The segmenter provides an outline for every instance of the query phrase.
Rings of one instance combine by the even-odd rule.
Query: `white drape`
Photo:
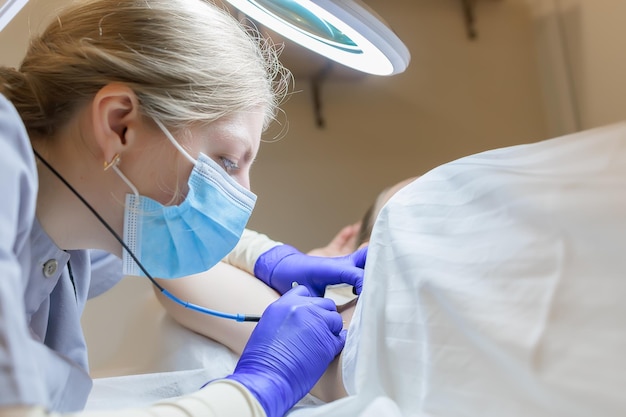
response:
[[[623,416],[626,409],[626,252],[626,122],[539,143],[495,150],[463,158],[436,168],[400,191],[384,208],[375,226],[367,261],[365,284],[344,351],[344,379],[353,397],[320,407],[295,411],[292,416],[377,416],[488,417]]]

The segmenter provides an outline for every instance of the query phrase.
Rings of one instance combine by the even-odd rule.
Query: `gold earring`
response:
[[[118,154],[116,154],[110,162],[108,162],[104,161],[104,171],[106,171],[112,167],[118,164],[120,160],[120,155]]]

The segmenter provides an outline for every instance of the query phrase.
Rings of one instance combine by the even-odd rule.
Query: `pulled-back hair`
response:
[[[277,49],[252,29],[243,26],[221,8],[201,0],[81,0],[65,9],[41,34],[33,39],[19,69],[0,68],[0,90],[17,108],[29,133],[52,135],[67,121],[78,107],[89,102],[102,87],[113,82],[125,83],[136,93],[144,115],[158,119],[175,130],[195,123],[209,123],[227,114],[260,106],[266,111],[265,126],[269,124],[289,87],[289,73],[279,64]]]

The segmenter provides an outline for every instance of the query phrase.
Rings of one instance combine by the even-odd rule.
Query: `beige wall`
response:
[[[56,10],[69,2],[68,0],[30,0],[11,22],[0,33],[0,65],[17,67],[21,60],[27,47],[30,33],[36,33],[42,29],[45,23],[54,16]]]
[[[537,44],[541,55],[541,71],[547,106],[546,106],[552,126],[558,130],[582,130],[620,121],[626,118],[626,85],[624,79],[626,72],[626,54],[624,54],[623,42],[626,37],[626,2],[622,0],[528,0],[533,12],[536,31],[539,35]]]
[[[263,145],[252,174],[253,189],[260,197],[251,222],[252,227],[306,250],[323,244],[343,225],[357,220],[375,196],[383,187],[409,176],[417,175],[442,163],[472,153],[496,147],[548,138],[548,125],[544,116],[543,99],[535,49],[533,16],[530,8],[524,0],[485,0],[477,2],[476,15],[477,41],[467,39],[459,0],[369,0],[368,4],[384,17],[405,42],[412,53],[412,63],[404,74],[388,78],[364,76],[351,77],[348,71],[338,71],[321,85],[322,113],[327,127],[318,129],[315,122],[310,83],[304,78],[297,79],[296,92],[284,106],[289,129],[280,141]],[[25,46],[29,18],[31,29],[36,30],[42,17],[48,17],[61,0],[32,1],[14,23],[0,34],[0,55],[2,62],[16,65]]]
[[[390,23],[412,52],[412,62],[404,74],[388,78],[365,77],[349,81],[330,79],[322,87],[322,102],[326,128],[315,128],[310,84],[300,79],[296,88],[303,91],[294,95],[285,107],[290,124],[288,134],[279,142],[263,145],[253,175],[253,188],[259,195],[258,205],[251,223],[253,227],[306,249],[321,245],[343,225],[358,220],[369,204],[383,187],[407,177],[420,174],[446,161],[491,148],[543,139],[548,136],[544,115],[534,44],[534,30],[529,7],[521,1],[478,1],[476,12],[478,39],[473,42],[467,39],[459,0],[379,0],[368,2]]]
[[[612,123],[626,119],[626,55],[622,44],[626,34],[626,0],[479,0],[475,11],[478,39],[472,43],[465,38],[461,11],[457,0],[368,0],[370,4],[386,19],[404,40],[412,53],[412,62],[406,73],[389,79],[367,77],[351,82],[328,82],[324,88],[324,111],[328,126],[323,131],[313,127],[309,85],[300,82],[303,92],[285,106],[291,122],[290,133],[283,141],[263,147],[256,169],[255,189],[261,197],[251,225],[287,241],[299,244],[305,249],[320,245],[342,225],[355,220],[382,187],[402,178],[418,174],[449,160],[486,149],[542,139]],[[299,223],[307,225],[306,231],[293,225]]]

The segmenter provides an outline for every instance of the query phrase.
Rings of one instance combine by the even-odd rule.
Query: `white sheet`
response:
[[[623,416],[626,409],[626,275],[626,124],[618,124],[545,142],[491,151],[455,161],[433,170],[398,193],[383,210],[374,230],[366,268],[366,281],[344,354],[346,385],[355,396],[335,404],[297,412],[292,416],[455,416],[488,417]]]
[[[398,193],[383,210],[374,229],[366,270],[366,280],[344,352],[344,379],[352,396],[330,404],[299,407],[290,416],[366,417],[451,416],[486,417],[622,416],[626,407],[626,302],[626,255],[626,124],[618,124],[545,142],[491,151],[458,160],[434,169]],[[135,398],[146,398],[141,391],[158,391],[154,386],[134,380]],[[187,381],[190,375],[170,373]],[[160,380],[170,387],[173,380]]]

